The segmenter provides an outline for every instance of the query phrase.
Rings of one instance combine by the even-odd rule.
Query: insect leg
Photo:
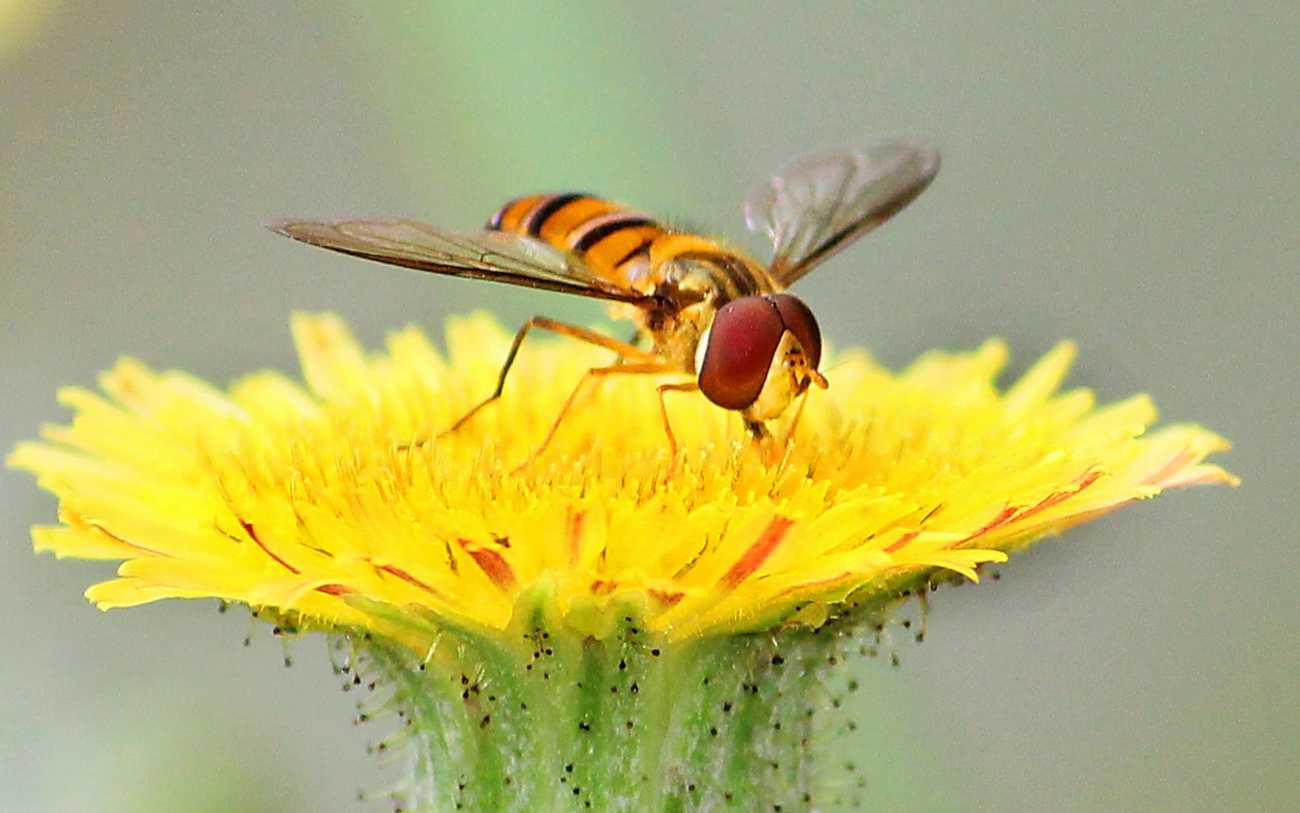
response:
[[[527,460],[518,467],[516,471],[525,467],[539,456],[549,445],[555,436],[561,423],[573,406],[584,387],[592,380],[599,380],[612,375],[631,374],[656,374],[680,372],[676,367],[659,361],[631,364],[618,364],[590,369],[579,381],[572,391],[554,420],[541,444],[537,447]]]
[[[623,358],[643,363],[658,363],[657,357],[630,344],[619,341],[589,329],[560,322],[541,316],[535,316],[527,321],[516,333],[492,394],[472,408],[449,427],[441,432],[438,437],[454,433],[475,416],[480,410],[496,400],[501,396],[508,373],[512,367],[525,337],[531,329],[537,328],[557,333],[615,351]]]
[[[665,433],[669,442],[671,465],[676,466],[678,448],[676,437],[672,430],[666,406],[665,393],[670,392],[691,392],[699,390],[699,384],[695,381],[663,384],[658,387],[658,393],[661,416]]]
[[[779,445],[781,449],[785,449],[793,438],[795,432],[798,424],[803,413],[808,396],[808,391],[806,388],[800,396],[795,412],[786,429],[782,434],[782,437]]]

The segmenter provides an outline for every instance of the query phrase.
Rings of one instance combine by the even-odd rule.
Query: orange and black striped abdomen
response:
[[[492,216],[486,225],[490,229],[538,238],[557,248],[578,254],[591,270],[618,286],[637,289],[644,288],[645,276],[666,261],[684,261],[692,263],[708,276],[718,304],[743,296],[775,291],[776,287],[764,269],[742,253],[726,248],[706,237],[667,229],[654,220],[610,202],[581,193],[525,196],[509,202]]]
[[[668,232],[651,218],[630,211],[618,205],[586,194],[567,193],[522,197],[507,203],[490,218],[487,225],[489,229],[529,236],[540,239],[559,249],[579,255],[592,270],[618,285],[629,286],[635,281],[635,268],[645,269],[654,241]]]

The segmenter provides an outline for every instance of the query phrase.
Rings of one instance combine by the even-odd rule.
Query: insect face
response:
[[[812,380],[824,387],[826,381],[817,371],[821,353],[820,331],[811,311],[798,298],[785,293],[737,298],[719,309],[707,334],[702,340],[697,367],[700,390],[714,403],[726,409],[743,410],[754,420],[765,420],[780,414],[793,398],[805,390]]]

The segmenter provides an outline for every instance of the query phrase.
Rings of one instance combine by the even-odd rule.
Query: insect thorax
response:
[[[697,345],[711,325],[717,310],[735,298],[776,291],[776,287],[763,269],[743,254],[727,250],[715,245],[708,250],[683,252],[662,260],[650,275],[657,281],[653,293],[665,306],[645,312],[643,326],[655,339],[655,351],[684,370],[695,371]]]

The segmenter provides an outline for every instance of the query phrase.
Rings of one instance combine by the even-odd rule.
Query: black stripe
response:
[[[710,276],[719,290],[728,300],[742,296],[755,294],[759,291],[755,279],[741,259],[733,255],[720,252],[694,252],[680,255],[680,258],[697,262],[705,265]]]
[[[486,228],[490,230],[500,230],[501,221],[506,212],[515,201],[511,201],[503,206],[494,213],[487,223]]]
[[[574,252],[581,253],[587,251],[604,238],[626,228],[655,225],[654,221],[646,217],[632,214],[626,214],[602,224],[586,232],[573,248]]]
[[[757,293],[754,281],[743,261],[734,255],[718,254],[715,261],[722,265],[728,276],[731,280],[739,295],[743,296]]]
[[[715,256],[706,260],[719,286],[726,292],[728,299],[738,298],[744,294],[737,284],[732,270],[725,262],[724,258]]]
[[[613,264],[613,267],[618,268],[640,254],[647,254],[650,247],[654,241],[656,237],[647,237],[629,251],[621,258]]]
[[[738,297],[738,293],[730,276],[720,264],[716,262],[714,255],[692,254],[694,255],[680,255],[678,258],[697,263],[703,266],[714,287],[721,295],[723,301],[730,301]]]
[[[570,193],[552,197],[528,215],[526,233],[533,237],[540,237],[540,233],[547,219],[568,204],[582,198],[590,197],[584,193]]]

